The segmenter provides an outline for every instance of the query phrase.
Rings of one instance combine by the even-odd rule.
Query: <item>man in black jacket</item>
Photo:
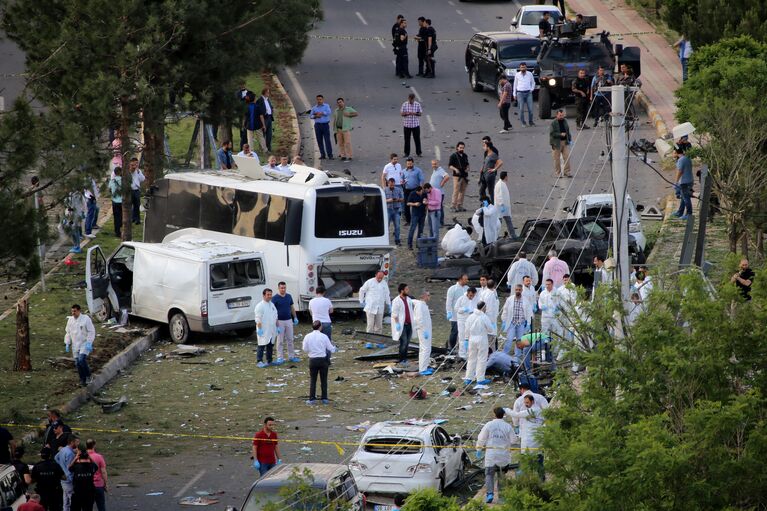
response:
[[[262,148],[267,152],[271,153],[272,130],[273,114],[272,105],[270,99],[270,91],[269,87],[265,87],[261,92],[261,96],[257,99],[255,104],[256,112],[256,133]]]

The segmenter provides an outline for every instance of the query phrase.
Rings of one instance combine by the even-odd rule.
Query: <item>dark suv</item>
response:
[[[499,80],[503,75],[507,76],[512,84],[518,66],[523,62],[527,63],[538,84],[538,73],[534,63],[540,48],[540,39],[525,34],[512,32],[482,32],[474,35],[468,43],[465,54],[465,66],[472,89],[478,92],[486,88],[494,89],[500,98],[500,91]]]
[[[551,35],[544,40],[537,58],[537,70],[539,74],[540,86],[538,101],[540,119],[550,119],[552,110],[575,102],[571,87],[580,69],[584,69],[589,80],[596,74],[599,66],[604,67],[611,75],[620,62],[632,66],[636,77],[640,75],[640,48],[612,44],[607,32],[591,35],[584,35],[587,28],[596,28],[597,24],[596,16],[585,16],[582,25],[572,22],[556,25]]]

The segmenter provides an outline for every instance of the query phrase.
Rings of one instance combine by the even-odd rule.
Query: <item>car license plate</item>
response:
[[[380,505],[376,504],[375,506],[374,504],[374,511],[391,511],[392,507],[393,506],[387,505]]]
[[[252,301],[248,300],[235,300],[237,301],[232,301],[227,303],[229,309],[242,308],[249,307]]]

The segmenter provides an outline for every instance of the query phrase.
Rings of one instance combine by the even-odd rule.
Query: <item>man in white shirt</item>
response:
[[[594,274],[595,288],[599,285],[605,284],[611,282],[612,278],[611,274],[605,267],[604,259],[598,255],[593,258],[594,268]]]
[[[512,221],[510,194],[508,187],[508,172],[502,170],[499,175],[499,180],[495,183],[494,190],[495,205],[499,210],[499,214],[505,223],[507,230],[509,236],[513,239],[517,238]]]
[[[279,172],[287,176],[292,177],[294,173],[292,169],[287,156],[280,156],[280,163],[277,167]]]
[[[449,288],[446,294],[446,300],[445,304],[446,318],[450,323],[450,333],[447,345],[448,350],[452,350],[458,341],[458,334],[457,317],[454,309],[455,303],[459,298],[465,294],[467,288],[468,278],[468,274],[461,274],[454,285]]]
[[[466,331],[466,322],[479,301],[476,288],[472,286],[467,288],[465,294],[459,297],[455,302],[453,315],[457,318],[458,340],[459,349],[458,354],[459,358],[466,360],[468,356],[468,351],[469,345],[468,334]]]
[[[508,272],[507,279],[508,288],[513,290],[518,284],[523,284],[523,278],[527,276],[531,277],[533,287],[537,286],[538,282],[538,272],[534,264],[526,259],[526,252],[522,251],[519,254],[519,259],[512,264]]]
[[[328,373],[329,363],[327,354],[336,351],[336,349],[325,334],[321,332],[322,326],[322,322],[314,320],[312,324],[313,331],[305,336],[303,341],[302,348],[309,358],[310,378],[310,384],[309,399],[305,402],[309,405],[316,405],[316,389],[317,379],[319,375],[321,386],[321,399],[323,404],[329,404],[328,395]]]
[[[519,109],[519,116],[520,120],[524,126],[536,126],[533,122],[533,91],[536,87],[532,73],[527,71],[526,63],[521,63],[518,70],[515,75],[513,86],[513,99],[518,101]],[[528,125],[524,120],[524,109],[526,105],[528,112]]]
[[[409,296],[409,286],[403,282],[398,285],[398,296],[392,301],[391,308],[391,329],[392,339],[399,342],[399,362],[402,366],[407,364],[407,359],[409,343],[412,337],[414,318],[413,301]]]
[[[390,162],[383,167],[381,182],[382,184],[382,188],[385,188],[389,178],[393,178],[395,181],[395,185],[404,188],[404,173],[402,167],[398,162],[398,157],[396,153],[392,153],[390,156]]]
[[[272,364],[274,341],[281,330],[278,326],[278,316],[277,309],[271,301],[273,293],[271,289],[267,288],[262,293],[262,301],[255,307],[255,318],[257,330],[257,339],[258,343],[257,354],[257,367],[264,368]],[[264,351],[266,351],[266,363],[264,363]]]
[[[545,282],[545,288],[541,291],[537,301],[539,310],[541,311],[541,331],[552,343],[554,335],[559,335],[559,325],[557,320],[558,300],[553,287],[553,280],[548,278]]]
[[[316,289],[316,296],[310,300],[308,305],[311,315],[313,321],[320,321],[322,326],[321,330],[332,342],[332,327],[330,315],[333,313],[333,309],[332,302],[324,296],[326,290],[323,285],[319,285]]]
[[[131,190],[132,212],[132,216],[131,221],[138,226],[141,222],[140,217],[141,187],[141,183],[145,182],[145,177],[143,173],[139,168],[139,162],[137,158],[132,157],[129,164],[131,175]]]
[[[413,300],[414,318],[414,322],[419,341],[419,374],[422,376],[428,376],[432,375],[434,371],[429,367],[432,343],[432,323],[428,303],[430,300],[430,291],[424,291],[421,296],[421,300]]]
[[[574,327],[573,321],[577,312],[577,292],[574,285],[570,281],[570,275],[566,274],[563,278],[563,285],[555,290],[559,327],[560,332],[563,337],[568,340],[572,340]]]
[[[384,272],[380,270],[376,272],[375,277],[368,279],[359,290],[359,300],[366,314],[366,332],[371,333],[382,333],[383,318],[386,308],[391,306],[391,300],[388,286],[388,282],[384,278]]]
[[[262,167],[265,172],[269,172],[275,174],[281,174],[277,161],[276,156],[272,155],[268,159],[268,163]]]
[[[79,376],[81,386],[85,386],[91,383],[92,379],[90,370],[87,361],[87,357],[93,350],[93,344],[96,335],[92,320],[86,315],[81,313],[81,308],[79,304],[74,304],[71,308],[71,315],[67,319],[67,323],[65,329],[65,351],[69,353],[71,345],[71,350]]]
[[[255,152],[250,149],[250,144],[246,143],[242,145],[242,150],[236,155],[242,157],[247,157],[256,159],[256,161],[260,161],[258,156]]]
[[[446,194],[444,188],[447,183],[450,179],[450,177],[446,171],[439,165],[439,160],[431,160],[432,172],[429,182],[433,188],[439,190],[442,195],[440,211],[440,225],[445,225],[444,218],[444,198]]]

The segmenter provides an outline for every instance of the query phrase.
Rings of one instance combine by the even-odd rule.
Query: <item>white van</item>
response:
[[[266,271],[263,254],[190,234],[185,236],[180,233],[174,240],[160,243],[124,242],[107,260],[98,245],[90,248],[87,253],[86,279],[88,308],[97,319],[104,320],[112,316],[113,312],[125,309],[134,316],[168,324],[171,338],[174,342],[183,343],[188,339],[190,332],[233,331],[244,337],[256,330],[254,310],[266,285]]]

